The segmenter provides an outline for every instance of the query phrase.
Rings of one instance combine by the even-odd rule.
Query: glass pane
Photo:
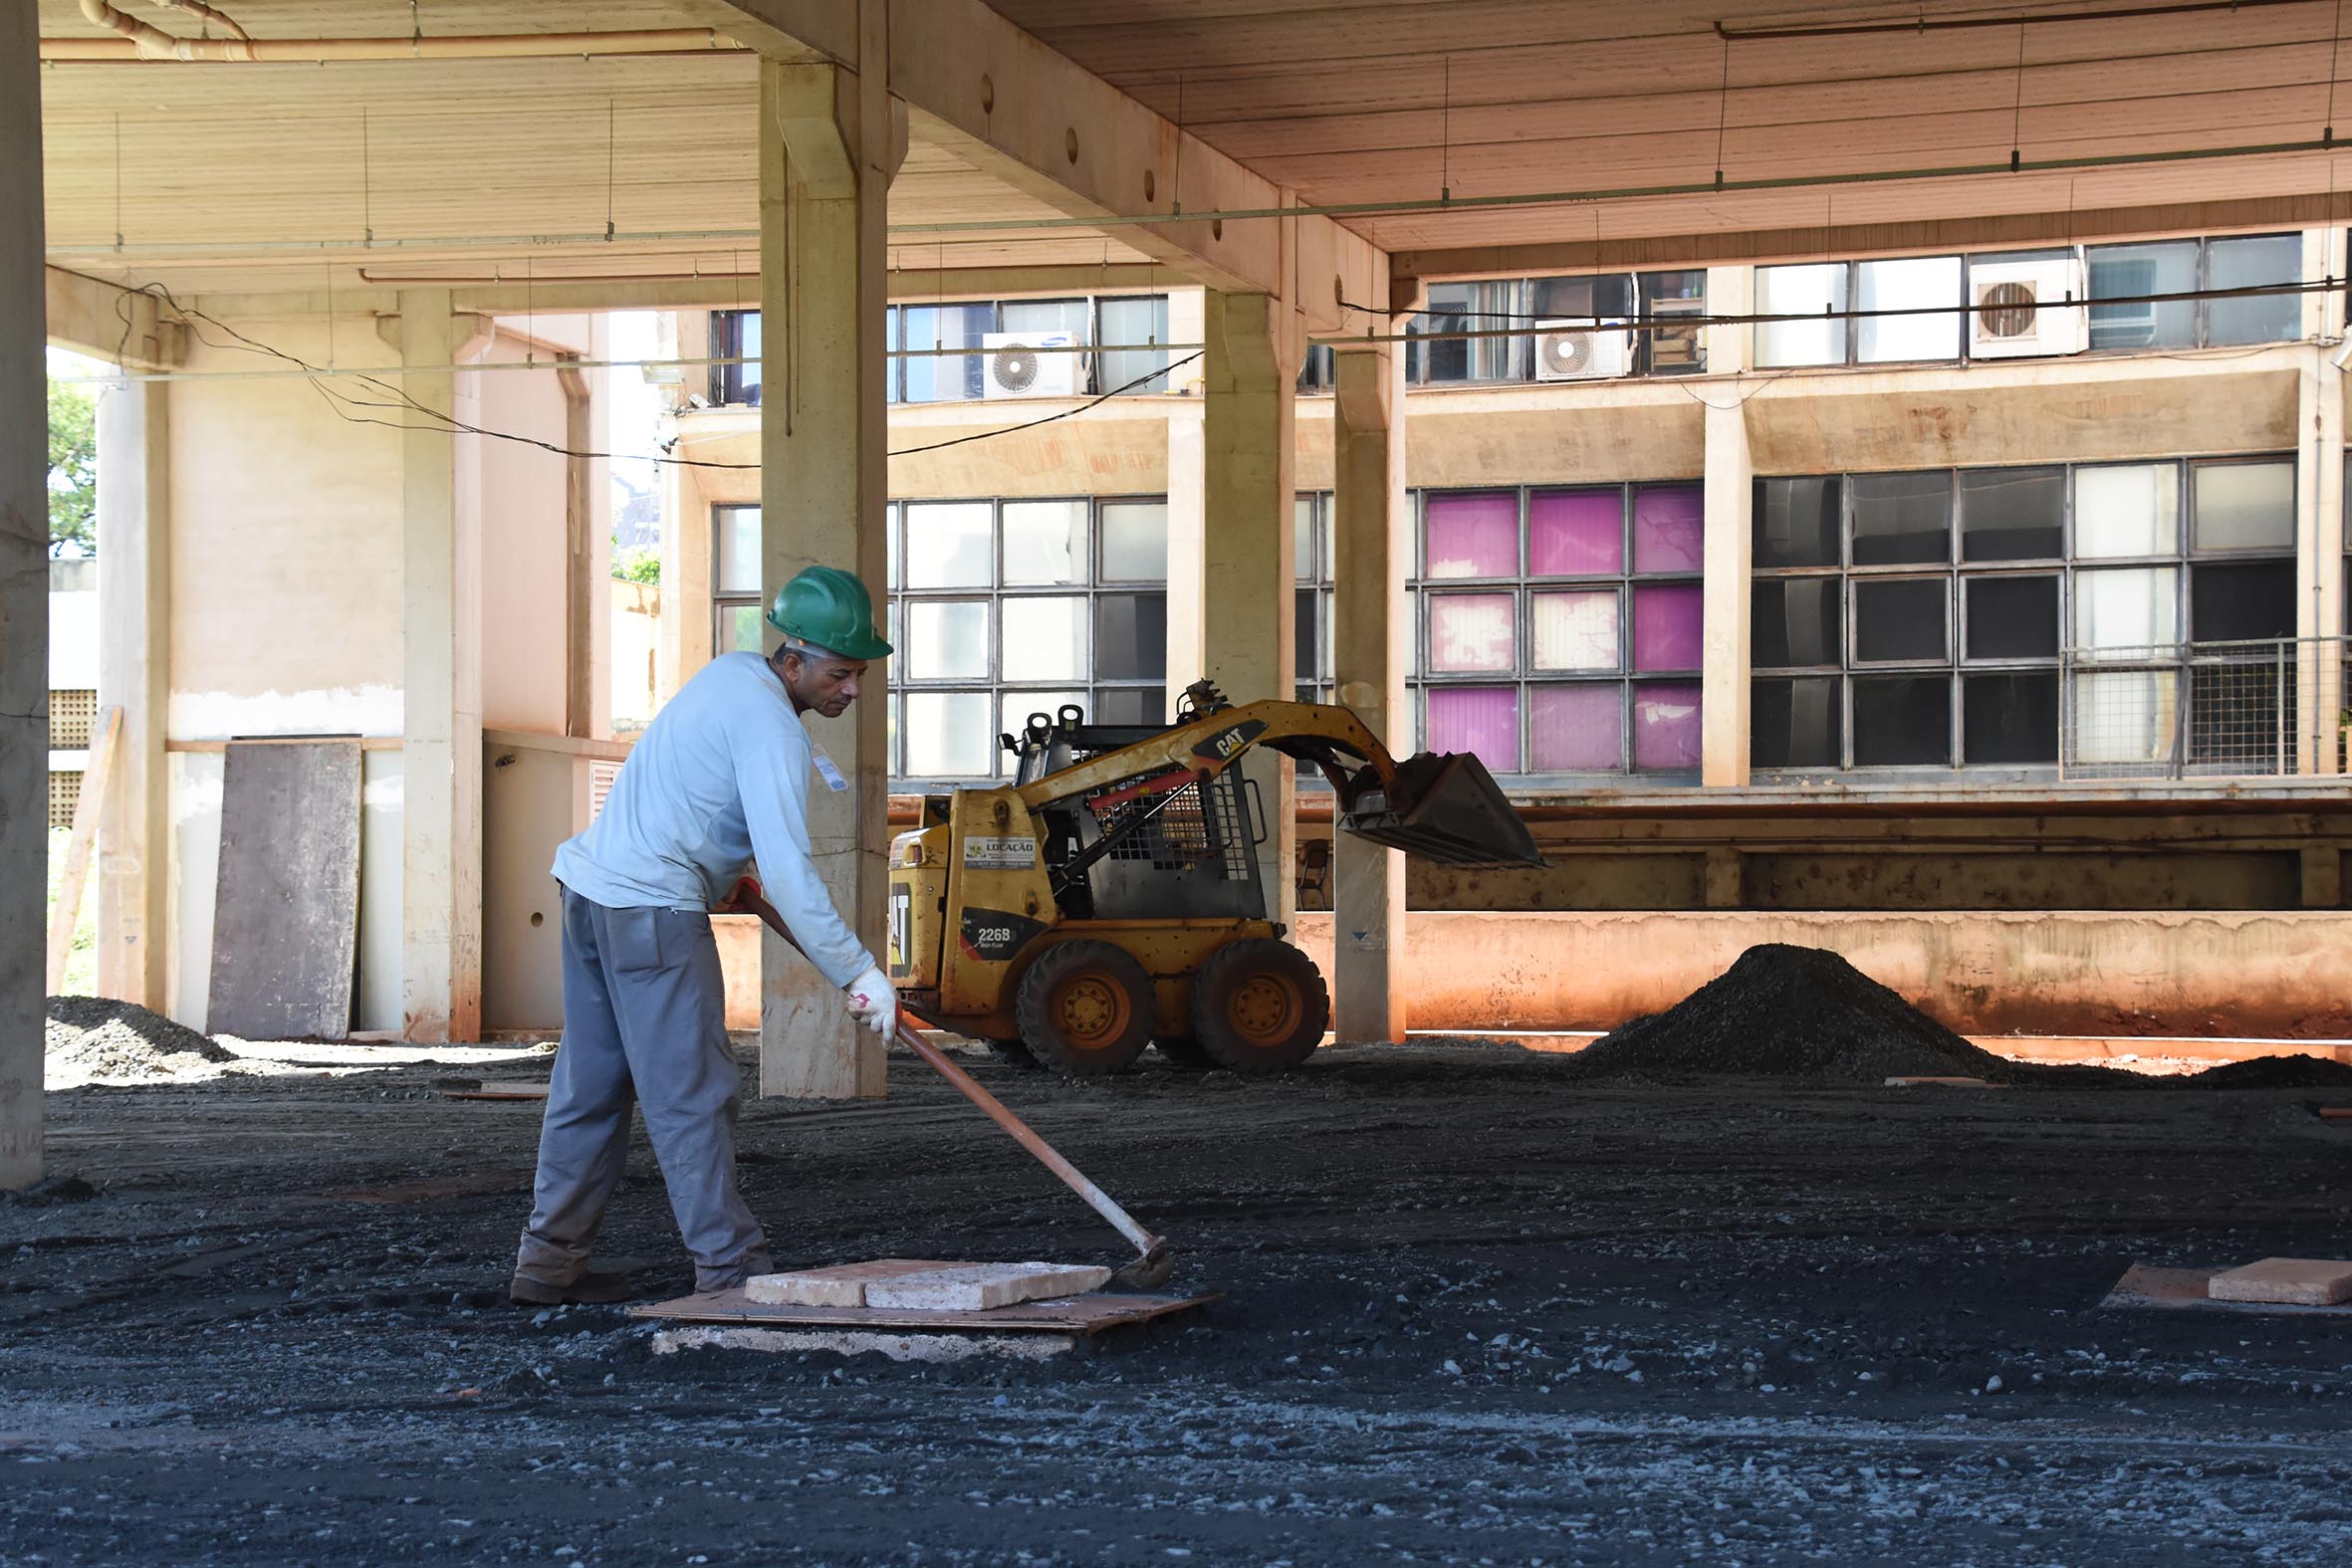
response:
[[[1959,359],[1962,322],[1956,308],[1962,303],[1962,262],[1958,256],[1871,261],[1857,263],[1857,308],[1864,311],[1927,308],[1942,308],[1935,314],[1862,318],[1856,322],[1857,361],[1872,362]]]
[[[1090,713],[1085,692],[1068,690],[1057,691],[1008,691],[1001,694],[999,732],[1017,735],[1025,733],[1030,715],[1042,713],[1057,719],[1062,705],[1074,704]],[[1009,772],[1012,765],[1009,757],[1005,766]]]
[[[1756,769],[1838,768],[1842,763],[1843,722],[1838,677],[1762,679],[1752,682],[1751,715],[1751,764]]]
[[[2226,564],[2199,563],[2191,569],[2191,636],[2198,642],[2293,637],[2296,632],[2296,563],[2290,560]]]
[[[2269,549],[2292,551],[2295,547],[2295,501],[2293,464],[2284,462],[2200,464],[2193,468],[2193,547],[2199,551]]]
[[[1945,661],[1950,657],[1946,620],[1950,589],[1946,578],[1916,579],[1857,579],[1852,585],[1855,603],[1855,660],[1863,662]]]
[[[1511,326],[1516,284],[1510,280],[1433,284],[1427,291],[1427,310],[1409,320],[1406,331],[1413,334],[1476,332]],[[1408,344],[1407,377],[1412,382],[1494,381],[1509,377],[1523,337],[1454,338]]]
[[[1509,593],[1433,594],[1428,602],[1430,658],[1427,667],[1431,672],[1507,672],[1516,668],[1515,595]]]
[[[2178,611],[2178,567],[2079,570],[2073,578],[2074,646],[2084,650],[2153,647],[2180,642]]]
[[[759,592],[761,588],[761,510],[757,507],[728,506],[716,509],[718,566],[715,588],[718,593]]]
[[[1624,570],[1624,499],[1618,487],[1600,490],[1542,491],[1532,493],[1529,499],[1529,575],[1541,576],[1617,574]]]
[[[1301,681],[1317,681],[1327,678],[1327,671],[1321,657],[1324,643],[1318,615],[1321,595],[1315,588],[1294,589],[1294,677]]]
[[[1315,533],[1314,523],[1315,499],[1309,496],[1294,497],[1294,577],[1301,582],[1317,580],[1317,565],[1314,553]]]
[[[899,653],[907,680],[956,679],[985,679],[989,672],[989,606],[986,600],[951,600],[914,599],[906,602],[907,644]]]
[[[1967,676],[1963,678],[1963,751],[1966,764],[2054,764],[2058,754],[2058,676],[2055,670]]]
[[[2150,303],[2143,296],[2195,291],[2197,284],[2197,241],[2087,247],[2088,295],[2091,302],[2089,334],[2091,348],[2182,347],[2195,344],[2197,304],[2193,299]],[[2101,306],[2100,300],[2124,302]]]
[[[1003,505],[1004,551],[1004,583],[1011,585],[1055,585],[1084,583],[1087,572],[1087,504],[1082,501],[1050,501],[1046,502],[1008,502]]]
[[[1623,772],[1624,695],[1620,684],[1607,682],[1535,686],[1529,688],[1529,772],[1539,773]]]
[[[1839,578],[1833,577],[1756,580],[1752,590],[1752,663],[1759,670],[1813,665],[1837,666],[1842,662],[1843,632]]]
[[[1619,593],[1615,588],[1569,592],[1539,591],[1531,594],[1531,668],[1547,671],[1612,671],[1619,668]],[[1432,605],[1446,603],[1440,597]]]
[[[927,779],[976,779],[990,776],[997,747],[996,734],[992,727],[992,700],[986,692],[946,693],[910,691],[905,694],[904,744],[907,777]]]
[[[717,652],[744,651],[763,652],[764,616],[758,603],[724,605],[721,610],[723,632]]]
[[[1845,310],[1846,265],[1841,263],[1759,268],[1755,273],[1757,314],[1820,317],[1822,312]],[[1758,324],[1756,330],[1757,364],[1761,367],[1845,363],[1847,323],[1841,318],[1821,319]]]
[[[1695,670],[1702,664],[1703,588],[1698,584],[1636,584],[1633,589],[1633,639],[1634,669],[1641,672]]]
[[[1638,772],[1695,769],[1700,765],[1702,729],[1702,687],[1697,684],[1649,683],[1635,686],[1631,708],[1633,766]]]
[[[1088,633],[1087,600],[1081,596],[1034,597],[1023,596],[1000,599],[1003,630],[1001,678],[1008,681],[1083,681],[1086,677]]]
[[[2215,289],[2297,283],[2301,275],[2301,235],[2280,235],[2215,239],[2209,242],[2208,285]],[[2288,341],[2303,337],[2301,294],[2292,293],[2208,300],[2208,343],[2215,345]]]
[[[2063,557],[2064,470],[2051,467],[1963,470],[1959,476],[1959,515],[1963,560],[2053,560]]]
[[[1622,273],[1569,277],[1529,279],[1531,298],[1530,315],[1543,318],[1625,318],[1631,314],[1633,302],[1632,280]]]
[[[1443,753],[1477,755],[1494,774],[1513,774],[1519,771],[1519,701],[1516,687],[1429,687],[1426,750]]]
[[[1905,677],[1859,677],[1853,680],[1853,758],[1857,767],[1951,766],[1950,681],[1945,675]]]
[[[1854,475],[1848,481],[1852,494],[1852,561],[1858,565],[1944,562],[1951,560],[1952,476],[1939,470],[1910,473]]]
[[[2077,674],[2074,678],[2070,762],[2078,764],[2119,764],[2165,762],[2173,756],[2177,724],[2177,679],[2172,671],[2120,671]]]
[[[1700,572],[1704,563],[1704,488],[1698,485],[1637,486],[1633,498],[1633,543],[1634,570],[1638,573]]]
[[[1753,556],[1756,568],[1839,565],[1842,561],[1840,539],[1841,489],[1837,476],[1760,479],[1755,484],[1753,507]]]
[[[1097,679],[1160,680],[1166,677],[1166,594],[1156,593],[1107,593],[1096,596],[1094,662]]]
[[[1426,500],[1426,576],[1432,578],[1487,577],[1516,577],[1519,573],[1519,498],[1514,492],[1430,494]]]
[[[886,568],[886,583],[888,591],[895,593],[901,585],[901,536],[902,530],[900,505],[895,504],[885,505]]]
[[[2075,471],[2075,558],[2092,559],[2169,555],[2179,551],[2180,470],[2176,464],[2085,467]]]
[[[907,584],[913,588],[987,586],[993,584],[992,536],[992,506],[984,502],[905,503]]]
[[[1642,314],[1655,323],[1682,317],[1697,317],[1706,315],[1705,270],[1639,274],[1639,297]],[[1642,367],[1644,374],[1667,375],[1698,373],[1705,369],[1704,331],[1696,326],[1655,327],[1641,335]]]
[[[1166,295],[1146,298],[1104,299],[1098,302],[1100,344],[1166,344],[1169,340],[1169,304]],[[1097,390],[1106,394],[1124,388],[1127,395],[1163,392],[1169,387],[1165,370],[1171,356],[1165,347],[1123,350],[1111,349],[1098,353]]]
[[[2059,650],[2059,584],[2056,575],[1978,577],[1964,581],[1966,611],[1965,652],[1970,659],[2054,658]]]
[[[1163,582],[1167,575],[1167,541],[1168,511],[1165,502],[1109,502],[1101,507],[1102,547],[1102,573],[1104,580]]]
[[[903,346],[908,350],[978,346],[993,329],[994,311],[989,305],[904,306],[902,317]],[[901,360],[906,402],[973,399],[982,396],[983,357],[977,353],[965,355],[913,354]]]
[[[1089,301],[1082,299],[1004,301],[999,307],[1003,332],[1034,336],[1059,333],[1068,335],[1081,343],[1089,342],[1090,320]]]
[[[1096,693],[1092,715],[1094,722],[1107,725],[1155,725],[1164,723],[1167,711],[1166,693],[1157,687],[1100,688]]]

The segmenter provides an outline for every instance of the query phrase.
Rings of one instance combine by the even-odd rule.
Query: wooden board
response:
[[[545,1085],[486,1085],[470,1090],[442,1090],[443,1097],[454,1100],[490,1101],[543,1101],[549,1097],[549,1087]]]
[[[1094,1335],[1122,1325],[1147,1321],[1204,1306],[1222,1298],[1221,1292],[1187,1296],[1088,1294],[971,1312],[760,1304],[750,1301],[741,1288],[704,1292],[628,1309],[631,1317],[681,1321],[773,1326],[818,1326],[837,1328],[897,1328],[927,1330],[1041,1331]]]
[[[290,743],[231,744],[226,748],[207,1029],[247,1039],[344,1038],[350,1028],[355,971],[361,782],[360,747],[355,737]]]
[[[2217,1270],[2172,1268],[2133,1264],[2100,1304],[2108,1308],[2150,1308],[2226,1312],[2332,1316],[2352,1319],[2352,1303],[2316,1306],[2212,1299],[2208,1293],[2210,1279]]]

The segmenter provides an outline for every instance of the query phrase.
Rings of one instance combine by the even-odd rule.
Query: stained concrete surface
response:
[[[2329,1560],[2352,1543],[2352,1324],[2100,1310],[2095,1304],[2131,1260],[2210,1265],[2352,1250],[2352,1129],[2320,1122],[2305,1091],[1798,1089],[1757,1080],[1573,1083],[1553,1058],[1492,1045],[1333,1050],[1273,1084],[1165,1070],[1076,1086],[975,1060],[973,1069],[1180,1250],[1177,1285],[1229,1292],[1205,1322],[1048,1364],[928,1366],[712,1350],[653,1358],[650,1329],[609,1308],[514,1310],[501,1293],[527,1192],[540,1106],[441,1100],[427,1068],[51,1093],[51,1170],[98,1184],[97,1196],[0,1204],[0,1563],[2030,1563]],[[1118,1239],[915,1060],[894,1056],[887,1103],[745,1108],[745,1186],[787,1268],[894,1254],[1115,1261]],[[605,1237],[659,1295],[691,1286],[642,1137]]]

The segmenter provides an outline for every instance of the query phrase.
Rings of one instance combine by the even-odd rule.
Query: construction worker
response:
[[[562,887],[565,1028],[543,1121],[532,1215],[523,1234],[509,1294],[520,1304],[621,1301],[631,1293],[625,1274],[588,1270],[589,1251],[605,1208],[623,1173],[632,1101],[639,1104],[682,1236],[695,1261],[697,1290],[726,1289],[772,1267],[764,1232],[737,1191],[734,1134],[740,1083],[724,1024],[724,985],[709,918],[755,859],[767,893],[816,967],[844,991],[851,1013],[886,1040],[896,1025],[896,999],[880,968],[832,906],[812,860],[806,811],[811,787],[846,788],[848,783],[803,728],[804,713],[837,717],[855,700],[867,663],[892,651],[875,629],[867,588],[847,571],[816,565],[781,588],[767,617],[784,639],[773,655],[734,651],[714,659],[675,695],[636,742],[595,821],[558,849],[553,870]]]

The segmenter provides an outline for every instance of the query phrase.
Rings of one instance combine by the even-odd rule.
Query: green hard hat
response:
[[[864,584],[852,573],[832,566],[816,565],[803,569],[779,589],[766,619],[783,634],[819,646],[848,659],[864,661],[885,657],[893,650],[887,640],[874,629],[871,599]]]

